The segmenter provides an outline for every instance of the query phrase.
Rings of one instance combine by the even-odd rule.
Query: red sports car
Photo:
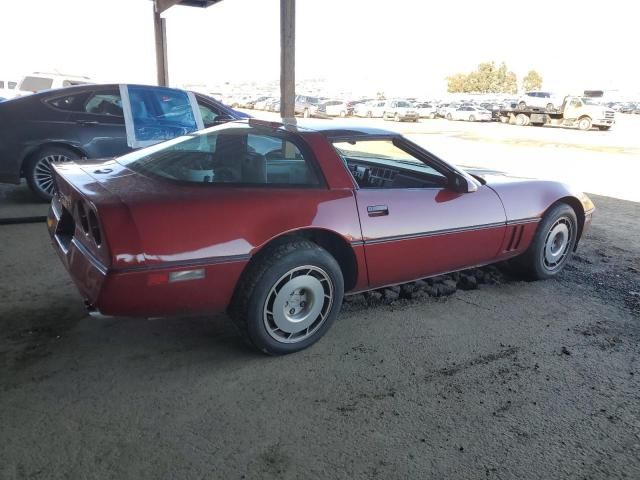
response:
[[[395,132],[327,121],[301,122],[297,125],[250,120],[210,128],[107,161],[55,165],[55,192],[47,224],[57,252],[90,307],[108,315],[161,316],[189,312],[228,311],[251,342],[265,353],[283,354],[309,347],[327,331],[339,312],[344,294],[360,292],[472,267],[510,259],[533,278],[549,278],[560,273],[590,222],[595,208],[589,198],[560,183],[475,174],[458,169]]]

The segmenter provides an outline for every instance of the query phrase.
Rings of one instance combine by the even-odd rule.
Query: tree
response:
[[[467,74],[461,73],[457,73],[451,76],[447,77],[448,85],[448,92],[453,93],[516,93],[517,89],[517,78],[514,72],[508,70],[506,65],[503,61],[498,68],[494,61],[480,63],[477,69]]]
[[[448,87],[448,93],[460,93],[464,92],[464,89],[467,82],[467,75],[462,73],[458,73],[451,76],[447,77]]]
[[[523,79],[522,83],[522,87],[524,91],[531,91],[540,90],[542,87],[543,80],[541,75],[535,70],[530,70]]]

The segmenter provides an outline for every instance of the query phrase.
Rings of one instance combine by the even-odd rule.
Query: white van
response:
[[[17,87],[15,96],[20,96],[27,95],[41,91],[66,87],[71,86],[95,83],[85,76],[78,76],[53,73],[34,72],[34,73],[24,76],[20,81]]]
[[[13,98],[16,94],[17,81],[2,79],[0,79],[0,99],[9,99]]]

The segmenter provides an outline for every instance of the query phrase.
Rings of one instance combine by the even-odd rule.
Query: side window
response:
[[[128,141],[131,146],[143,146],[174,138],[199,129],[197,124],[189,95],[184,91],[161,87],[151,87],[128,85],[127,89],[131,111],[131,127],[127,127],[127,136],[132,138]],[[134,131],[130,132],[129,128]]]
[[[217,130],[218,131],[175,140],[167,147],[161,148],[151,147],[151,152],[145,155],[135,152],[122,158],[126,162],[128,157],[133,159],[125,164],[131,169],[172,180],[196,183],[256,185],[280,187],[285,186],[314,186],[320,184],[318,175],[309,161],[295,143],[273,135],[258,133],[247,133],[252,130],[244,129]]]
[[[17,82],[15,82],[9,81],[8,84],[8,88],[11,89],[15,89],[17,85]]]
[[[82,93],[80,94],[68,95],[60,97],[53,98],[46,101],[49,105],[57,109],[69,112],[83,112],[85,107],[85,101],[87,97],[87,93]]]
[[[0,81],[0,88],[4,89],[5,87],[5,82],[1,80]]]
[[[264,156],[266,179],[266,184],[283,185],[307,185],[312,186],[319,185],[319,179],[307,158],[305,158],[298,146],[291,142],[274,136],[259,134],[249,134],[247,140],[249,152],[257,154],[257,161]]]
[[[198,105],[202,118],[205,127],[214,126],[219,115],[220,117],[220,112],[216,110],[211,105],[205,104],[198,100]]]
[[[115,90],[109,90],[111,91],[96,92],[92,94],[86,103],[84,109],[86,113],[119,117],[123,117],[122,103],[119,91]]]
[[[364,189],[373,188],[377,189],[418,188],[441,188],[447,185],[447,178],[442,174],[412,154],[402,149],[391,140],[365,140],[359,141],[334,142],[334,147],[352,175],[358,187]]]

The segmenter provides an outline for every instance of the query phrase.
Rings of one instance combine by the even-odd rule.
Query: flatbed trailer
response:
[[[498,110],[498,117],[501,122],[523,126],[531,125],[536,126],[550,125],[568,127],[576,127],[582,130],[589,130],[593,127],[603,130],[609,130],[615,122],[615,112],[611,109],[598,105],[589,104],[587,99],[579,97],[566,97],[561,108],[552,110],[538,107],[523,107],[506,108]]]

